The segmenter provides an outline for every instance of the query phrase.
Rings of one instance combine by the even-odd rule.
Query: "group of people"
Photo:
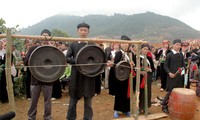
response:
[[[6,79],[6,49],[5,51],[6,43],[6,39],[2,39],[0,42],[0,102],[4,103],[8,102],[8,93],[6,87],[7,86]],[[11,59],[11,76],[13,85],[15,86],[14,81],[14,77],[18,74],[16,68],[15,69],[15,64],[18,63],[18,62],[20,58],[20,54],[16,49],[14,44],[13,43],[11,50],[12,50]],[[14,90],[14,94],[16,95],[16,93]]]
[[[199,83],[200,79],[200,74],[199,70],[200,66],[200,54],[199,45],[195,43],[183,42],[179,39],[177,39],[173,41],[173,45],[170,49],[170,44],[168,40],[163,41],[163,47],[158,49],[155,53],[156,62],[157,70],[157,76],[156,78],[161,80],[161,86],[160,90],[162,93],[165,89],[167,91],[166,95],[163,100],[162,104],[162,108],[163,112],[168,113],[168,100],[171,93],[174,88],[183,87],[190,89],[190,84],[191,80],[195,79],[197,85],[196,90],[197,97],[198,96],[200,96],[199,91],[200,87]],[[189,77],[185,77],[186,74]]]
[[[170,42],[166,40],[163,41],[163,46],[160,48],[156,48],[148,43],[141,44],[140,62],[139,66],[141,71],[140,78],[140,83],[139,88],[140,92],[139,99],[139,113],[142,114],[145,112],[145,102],[144,97],[145,89],[145,79],[147,84],[148,94],[147,98],[148,100],[148,107],[151,107],[152,98],[151,97],[152,81],[161,79],[161,85],[160,92],[166,91],[162,104],[162,111],[168,114],[168,100],[171,93],[174,88],[181,87],[190,87],[189,80],[185,83],[183,70],[184,68],[186,72],[188,68],[190,75],[195,79],[196,76],[200,77],[200,75],[195,74],[194,69],[194,65],[198,71],[200,60],[200,52],[199,48],[189,48],[189,43],[183,42],[179,39],[174,39],[172,48],[170,46]],[[53,41],[34,41],[34,46],[30,43],[26,44],[28,49],[26,54],[23,57],[23,64],[28,67],[28,61],[31,54],[38,46],[43,45],[52,45],[58,47],[62,50],[66,57],[66,62],[71,65],[70,69],[68,88],[69,97],[70,97],[67,116],[66,117],[67,120],[75,120],[77,115],[76,108],[78,102],[83,96],[84,100],[84,113],[83,120],[92,120],[93,113],[92,104],[92,99],[95,95],[95,93],[100,94],[101,80],[99,77],[89,77],[82,74],[80,72],[75,65],[76,57],[81,48],[89,44],[94,44],[96,43],[83,42],[79,41],[77,42],[73,42],[68,45],[64,43],[59,44]],[[119,62],[123,61],[128,62],[133,70],[130,72],[135,76],[136,71],[134,68],[137,66],[136,61],[137,56],[136,54],[137,50],[133,44],[123,43],[112,43],[106,48],[101,48],[104,50],[107,62],[106,67],[103,74],[105,74],[104,78],[105,88],[108,88],[108,93],[114,97],[114,111],[113,116],[118,119],[119,115],[119,112],[121,112],[127,116],[130,116],[130,87],[129,78],[123,81],[118,79],[115,72],[115,67]],[[28,120],[36,120],[37,106],[38,100],[40,96],[40,92],[43,91],[44,101],[44,120],[52,120],[51,107],[51,102],[52,98],[61,98],[61,91],[60,80],[50,83],[42,82],[38,80],[33,76],[27,67],[27,83],[27,98],[31,98],[30,106],[28,112]],[[90,29],[90,25],[84,22],[77,25],[77,32],[80,38],[87,38],[89,34]],[[46,29],[41,32],[41,36],[51,36],[51,32]],[[131,39],[125,35],[121,35],[121,40],[130,41]],[[137,77],[133,77],[133,91],[136,91],[136,78]],[[0,55],[6,54],[0,51]],[[192,68],[188,67],[192,63]],[[100,47],[104,45],[101,43]]]

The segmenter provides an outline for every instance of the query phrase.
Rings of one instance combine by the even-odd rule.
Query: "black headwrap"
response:
[[[125,35],[122,35],[121,38],[121,40],[126,40],[130,41],[131,39]]]
[[[122,35],[121,37],[121,41],[122,40],[130,41],[131,39],[125,35]],[[128,50],[125,52],[130,52],[130,45],[129,43]],[[122,47],[122,49],[123,49],[123,48]]]
[[[145,43],[141,45],[141,49],[145,47],[149,47],[148,48],[150,51],[150,47],[149,44]]]
[[[45,29],[43,31],[42,29],[41,36],[43,33],[47,33],[50,37],[51,36],[51,32],[49,30]]]
[[[84,23],[81,23],[77,25],[77,29],[79,29],[81,27],[85,27],[89,29],[90,29],[90,27],[87,23],[83,22]]]
[[[179,39],[175,39],[173,42],[173,44],[180,43],[181,43],[181,40]]]

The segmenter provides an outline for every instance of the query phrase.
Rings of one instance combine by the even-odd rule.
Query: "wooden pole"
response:
[[[136,100],[134,101],[136,101],[135,108],[135,120],[138,120],[139,108],[139,101],[140,87],[140,71],[141,73],[140,64],[140,59],[141,47],[138,43],[138,45],[136,45],[137,54],[136,55],[136,94],[135,92],[136,98],[135,96]]]
[[[145,91],[143,92],[145,92],[144,96],[145,100],[145,115],[147,118],[148,114],[148,86],[147,83],[148,83],[147,79],[148,81],[147,77],[148,77],[146,69],[148,67],[147,62],[147,57],[145,54],[144,57],[143,64],[146,76],[145,77],[145,89],[144,87]]]
[[[130,111],[132,117],[134,112],[133,107],[133,75],[132,74],[133,66],[131,66],[131,72],[129,77],[130,89]],[[130,62],[134,61],[132,59],[132,52],[129,52],[129,53]]]
[[[117,39],[105,39],[89,38],[74,38],[58,37],[54,37],[40,36],[36,36],[20,35],[12,35],[12,38],[20,38],[27,39],[40,40],[55,41],[67,41],[65,42],[72,41],[83,41],[94,42],[98,43],[99,42],[105,42],[120,43],[125,43],[134,44],[138,44],[147,43],[147,41],[137,40],[139,41],[134,40],[130,41],[126,41]],[[4,35],[0,35],[0,38],[4,38],[6,36]]]
[[[10,111],[16,112],[14,111],[16,111],[15,108],[15,103],[13,91],[13,85],[11,75],[11,57],[12,49],[11,51],[12,45],[11,30],[12,29],[7,29],[7,35],[6,33],[7,37],[6,35],[7,40],[6,47],[6,63],[5,67],[6,73],[6,78],[7,88],[9,103],[10,107]]]

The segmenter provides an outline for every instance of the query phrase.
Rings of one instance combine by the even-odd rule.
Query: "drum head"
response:
[[[77,68],[81,74],[82,74],[89,77],[94,77],[100,74],[104,69],[106,65],[105,66],[106,59],[104,51],[99,47],[95,45],[87,45],[82,48],[81,48],[77,54],[76,58],[76,62]]]
[[[131,67],[129,63],[124,61],[121,61],[118,63],[117,64],[115,67],[115,75],[118,80],[123,81],[128,79],[131,72]]]
[[[182,88],[175,88],[171,91],[179,94],[190,95],[195,95],[195,91],[190,89]]]
[[[53,82],[59,79],[63,74],[65,70],[65,66],[66,62],[64,54],[58,49],[56,47],[50,46],[40,46],[35,49],[30,56],[29,61],[29,66],[36,66],[34,67],[29,67],[30,70],[32,75],[37,79],[40,81],[45,82]]]

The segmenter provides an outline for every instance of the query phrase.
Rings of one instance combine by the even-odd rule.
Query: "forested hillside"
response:
[[[77,37],[76,32],[76,28],[77,24],[84,21],[85,22],[89,24],[90,24],[91,28],[90,33],[90,37],[114,38],[120,38],[120,36],[124,34],[128,36],[132,39],[142,39],[157,43],[161,40],[165,39],[172,40],[176,38],[179,38],[184,40],[187,39],[192,39],[199,38],[200,36],[200,32],[192,28],[186,24],[176,19],[165,16],[160,15],[150,12],[145,12],[147,13],[135,14],[131,15],[119,14],[114,14],[113,16],[99,15],[76,16],[64,15],[57,15],[47,18],[36,24],[28,27],[28,28],[21,29],[21,34],[36,35],[40,34],[40,31],[45,28],[52,30],[53,29],[58,29],[63,31],[67,33],[68,36],[73,37]]]

